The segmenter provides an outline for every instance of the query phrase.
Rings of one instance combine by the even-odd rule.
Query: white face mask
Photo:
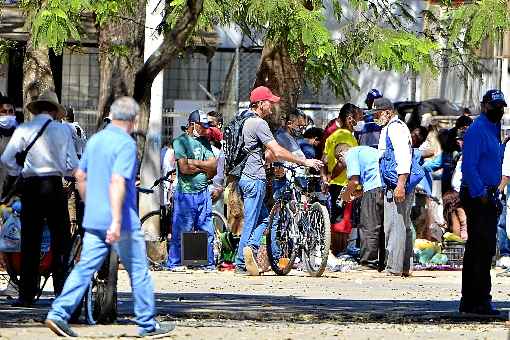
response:
[[[0,128],[5,129],[10,129],[17,126],[16,116],[9,115],[7,116],[0,116]]]
[[[194,123],[193,128],[193,136],[196,138],[202,137],[201,136],[197,131]]]
[[[359,132],[361,132],[363,129],[365,125],[365,123],[362,119],[362,121],[358,121],[353,127],[354,131]]]

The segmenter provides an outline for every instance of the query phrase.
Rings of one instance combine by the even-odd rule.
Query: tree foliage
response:
[[[426,68],[434,69],[432,54],[439,46],[427,37],[410,30],[414,23],[416,16],[412,14],[406,1],[396,1],[391,4],[386,0],[363,1],[357,0],[344,1],[334,0],[205,0],[203,13],[196,29],[205,29],[217,24],[228,25],[235,24],[241,29],[244,35],[256,42],[268,43],[276,45],[281,44],[287,47],[293,63],[305,63],[306,79],[318,87],[326,79],[338,95],[345,95],[352,86],[356,86],[351,78],[352,71],[366,62],[385,70],[409,71],[420,71]],[[167,24],[171,27],[174,17],[178,16],[185,0],[174,0],[167,13]],[[332,16],[340,27],[338,34],[333,36],[327,25],[328,15]]]
[[[478,0],[468,4],[458,5],[458,1],[448,0],[437,1],[442,7],[440,14],[429,11],[414,13],[407,1],[401,0],[204,0],[203,10],[194,31],[209,30],[215,25],[236,25],[249,38],[258,43],[282,44],[286,47],[293,62],[304,64],[307,80],[319,87],[325,78],[338,95],[345,95],[354,84],[350,75],[363,64],[369,64],[385,70],[421,72],[425,69],[435,71],[442,54],[447,53],[449,59],[464,65],[472,65],[475,61],[473,51],[487,39],[497,41],[510,26],[510,13],[507,0]],[[59,53],[68,41],[79,42],[83,34],[80,21],[85,13],[94,13],[99,27],[111,20],[124,20],[119,15],[120,9],[135,9],[137,0],[22,0],[21,5],[28,15],[35,45],[43,44]],[[160,31],[167,32],[173,29],[187,7],[189,0],[164,0],[164,21],[157,26]],[[416,20],[422,14],[430,25],[426,31],[417,30]],[[333,17],[339,28],[334,37],[326,24]]]
[[[510,30],[510,12],[509,1],[503,0],[480,0],[465,4],[459,4],[458,1],[442,0],[436,11],[428,10],[424,11],[423,15],[429,23],[423,33],[432,40],[438,42],[440,46],[438,62],[440,67],[445,67],[440,61],[446,61],[449,66],[459,66],[470,74],[478,73],[483,69],[476,52],[484,43],[497,44],[502,38],[504,33]]]

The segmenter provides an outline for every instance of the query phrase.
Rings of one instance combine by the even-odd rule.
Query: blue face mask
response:
[[[16,117],[11,115],[6,115],[8,116],[0,116],[0,128],[5,129],[10,129],[16,127],[17,125]]]

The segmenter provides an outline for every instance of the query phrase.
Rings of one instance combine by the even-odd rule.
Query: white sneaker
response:
[[[9,280],[8,284],[6,288],[0,291],[0,296],[5,296],[13,298],[17,298],[18,296],[18,286],[10,280]]]
[[[503,268],[503,269],[510,268],[510,256],[502,256],[497,262],[496,266]]]
[[[246,269],[251,276],[259,276],[260,274],[260,270],[257,263],[257,260],[254,253],[252,248],[249,246],[247,246],[243,248],[243,252],[245,263]]]

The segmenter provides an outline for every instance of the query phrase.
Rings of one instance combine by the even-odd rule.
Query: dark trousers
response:
[[[382,188],[376,188],[363,193],[361,201],[360,230],[361,245],[360,258],[360,262],[362,265],[377,266],[378,269],[383,270],[385,261],[385,252],[384,221],[384,194]]]
[[[498,216],[497,206],[495,200],[491,200],[487,203],[482,203],[481,199],[477,198],[471,198],[466,189],[462,189],[460,195],[461,201],[465,209],[467,217],[467,221],[468,239],[466,244],[463,263],[462,280],[462,303],[466,306],[478,306],[491,302],[491,280],[490,271],[492,263],[492,259],[496,251],[496,239]]]
[[[43,228],[46,222],[51,235],[52,271],[55,296],[61,293],[66,278],[68,258],[68,250],[70,246],[70,224],[66,197],[63,190],[62,177],[31,177],[24,180],[22,191],[21,234],[21,249],[22,253],[21,270],[20,299],[32,302],[39,290],[39,275],[40,251]]]

